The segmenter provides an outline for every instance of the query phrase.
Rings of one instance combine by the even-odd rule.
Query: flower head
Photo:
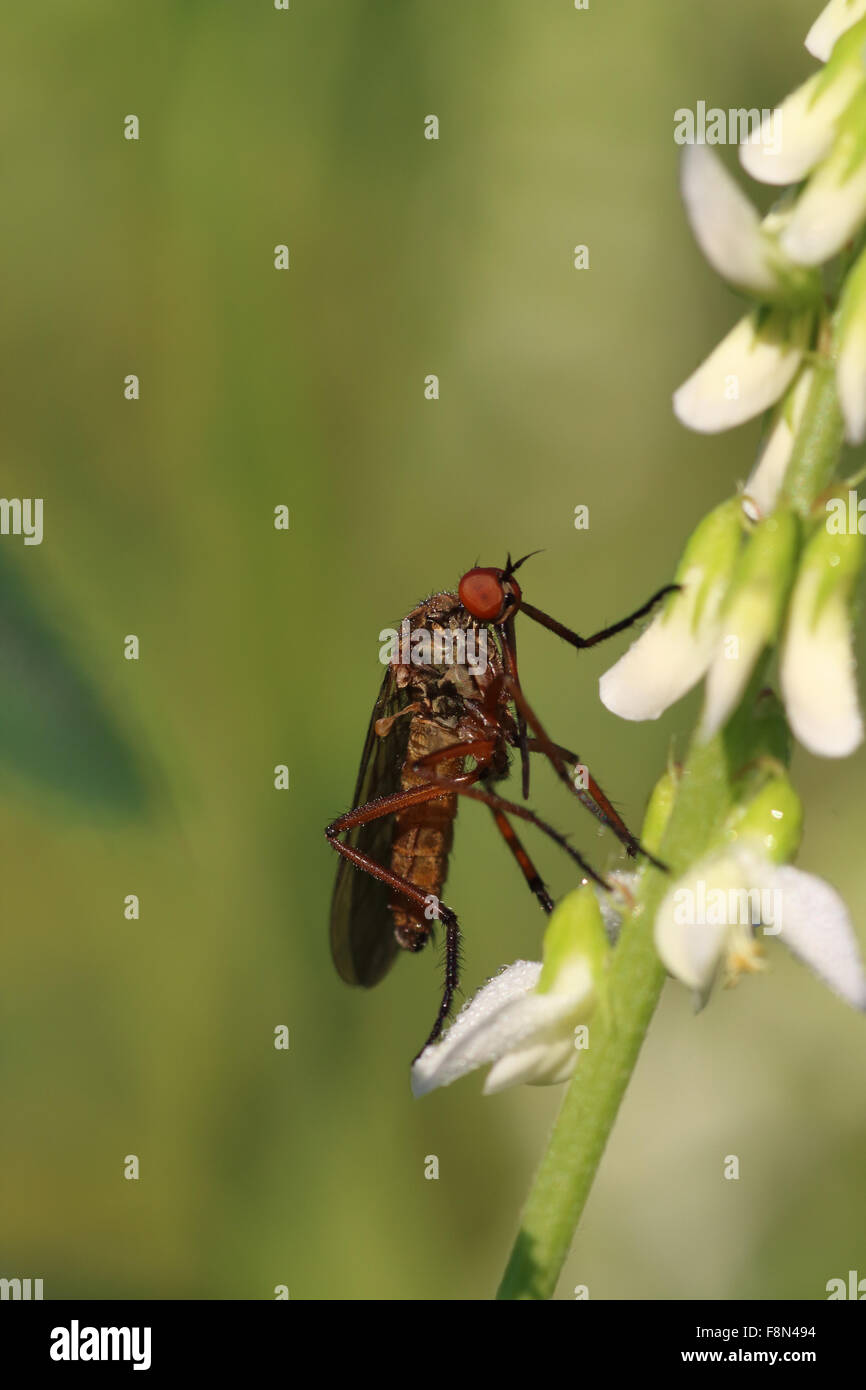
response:
[[[704,146],[687,147],[682,162],[682,194],[691,225],[708,262],[734,287],[756,303],[673,396],[674,412],[685,426],[701,432],[718,432],[738,425],[776,404],[789,390],[808,351],[816,344],[830,341],[821,301],[820,267],[854,243],[866,223],[866,0],[831,0],[808,34],[807,47],[826,64],[769,114],[740,146],[740,162],[747,173],[761,182],[792,188],[762,219],[712,150]],[[866,440],[866,269],[857,268],[843,289],[837,335],[838,388],[849,443]],[[750,484],[761,515],[768,515],[768,500],[777,496],[794,437],[788,409],[779,413]]]
[[[588,1023],[604,991],[604,976],[609,948],[595,891],[587,884],[565,897],[555,910],[545,935],[543,962],[517,961],[489,981],[462,1010],[442,1040],[426,1048],[412,1067],[412,1089],[416,1097],[450,1083],[478,1068],[493,1063],[484,1085],[485,1095],[519,1084],[552,1084],[569,1079],[577,1064],[581,1042],[575,1030]]]
[[[659,908],[654,927],[656,947],[669,972],[693,991],[699,1006],[703,1004],[720,972],[731,985],[742,975],[764,969],[763,937],[776,937],[821,980],[850,1005],[866,1011],[866,978],[857,940],[845,903],[832,887],[819,878],[780,862],[793,854],[801,834],[802,810],[788,780],[782,776],[769,782],[750,806],[734,811],[726,831],[727,844],[704,857],[670,887]]]

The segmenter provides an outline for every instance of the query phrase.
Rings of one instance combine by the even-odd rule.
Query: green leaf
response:
[[[78,664],[68,642],[53,629],[31,597],[25,578],[0,556],[0,767],[51,791],[95,809],[131,812],[141,810],[147,797],[137,761],[85,671]]]

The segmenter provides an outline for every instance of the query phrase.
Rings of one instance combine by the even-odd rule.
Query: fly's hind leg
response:
[[[450,1013],[459,983],[459,958],[460,930],[456,913],[440,902],[432,905],[427,894],[409,881],[356,848],[342,842],[338,836],[359,825],[368,823],[400,811],[409,806],[423,804],[449,794],[447,788],[435,783],[378,798],[339,817],[326,828],[325,834],[335,850],[360,870],[369,874],[399,893],[411,903],[424,911],[425,918],[441,920],[445,928],[445,978],[442,1000],[432,1029],[421,1051],[437,1040]],[[399,941],[404,948],[417,952],[424,946],[432,930],[432,925],[425,934],[421,926],[415,940]]]

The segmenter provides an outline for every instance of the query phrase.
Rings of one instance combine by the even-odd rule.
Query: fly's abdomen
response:
[[[391,871],[410,882],[426,896],[439,899],[446,879],[458,796],[450,794],[405,809],[397,813],[391,856]],[[461,741],[455,731],[436,722],[415,716],[412,722],[401,783],[403,791],[429,784],[433,778],[450,779],[462,772],[461,758],[442,760],[429,769],[413,770],[413,764],[425,756]],[[391,907],[397,941],[404,949],[419,950],[429,937],[435,916],[425,917],[424,909],[395,894]]]

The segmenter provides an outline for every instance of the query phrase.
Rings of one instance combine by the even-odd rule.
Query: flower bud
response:
[[[723,837],[727,844],[754,844],[768,860],[775,864],[787,863],[797,854],[802,836],[803,818],[802,803],[787,776],[781,775],[768,779],[756,794],[742,804],[736,805],[725,821]]]

